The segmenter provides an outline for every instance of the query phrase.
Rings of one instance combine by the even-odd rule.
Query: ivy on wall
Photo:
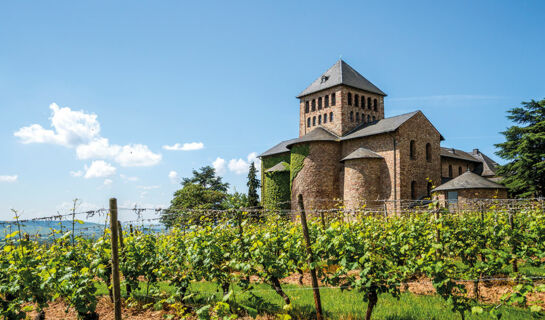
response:
[[[290,174],[290,191],[293,181],[297,175],[302,169],[304,165],[304,159],[308,156],[309,152],[309,144],[298,144],[291,147]]]
[[[278,203],[288,201],[290,200],[291,192],[290,194],[289,172],[279,172],[265,173],[266,170],[281,162],[285,162],[289,164],[290,160],[290,153],[279,154],[270,156],[262,157],[261,180],[262,181],[261,188],[262,205],[267,208],[278,208]],[[287,203],[287,207],[289,210],[289,203]],[[278,209],[286,208],[285,206]]]

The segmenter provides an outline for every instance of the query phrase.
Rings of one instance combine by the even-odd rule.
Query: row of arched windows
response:
[[[358,112],[355,113],[355,119],[354,117],[354,113],[352,110],[349,115],[349,118],[351,122],[354,122],[354,120],[359,123],[359,122],[368,123],[372,121],[376,121],[376,116],[372,116],[368,114],[367,117],[363,112],[361,115],[361,122],[360,119],[360,113]]]
[[[413,180],[412,182],[411,180],[410,191],[410,195],[412,200],[417,200],[419,196],[417,193],[417,182]],[[432,184],[432,182],[428,181],[427,180],[426,191],[426,196],[429,197],[431,196]]]
[[[453,169],[452,165],[449,165],[448,170],[449,170],[448,175],[449,178],[453,178]],[[463,172],[462,168],[460,165],[458,168],[458,175],[461,175]]]
[[[416,159],[416,144],[415,140],[411,140],[410,143],[410,148],[409,153],[411,161]],[[432,160],[432,151],[431,144],[429,143],[427,143],[425,147],[425,151],[426,161],[431,162]]]
[[[318,97],[317,99],[313,99],[310,101],[305,101],[305,113],[309,113],[311,111],[316,111],[316,109],[321,110],[323,107],[326,108],[330,106],[335,106],[336,102],[335,93],[330,94],[332,95],[326,95],[323,97]]]
[[[374,109],[372,110],[377,111],[378,109],[378,101],[376,98],[372,99],[369,97],[366,98],[365,96],[361,95],[361,99],[358,94],[354,94],[354,98],[353,100],[352,93],[349,92],[347,96],[347,102],[349,106],[354,105],[355,107],[359,107],[360,105],[363,110],[366,106],[368,110]],[[361,105],[360,103],[361,100]]]
[[[307,118],[307,127],[315,126],[317,125],[321,125],[323,120],[323,122],[325,125],[328,121],[328,115],[326,112],[325,114],[311,117]],[[329,115],[329,122],[332,122],[333,120],[333,112],[330,112]]]

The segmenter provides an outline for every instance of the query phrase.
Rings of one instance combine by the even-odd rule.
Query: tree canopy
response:
[[[257,191],[260,186],[260,182],[258,178],[257,177],[257,171],[254,162],[252,162],[249,169],[248,176],[248,180],[247,184],[248,188],[248,197],[247,195],[248,206],[253,207],[255,207],[259,205],[259,197]]]
[[[512,195],[523,197],[545,197],[545,99],[538,101],[522,102],[520,107],[516,107],[508,111],[509,115],[506,117],[517,124],[510,127],[502,133],[505,137],[507,141],[494,145],[500,150],[495,153],[502,158],[509,161],[507,164],[499,166],[497,174],[504,177],[502,182],[510,191]]]
[[[230,183],[223,183],[221,177],[217,176],[214,168],[210,166],[204,166],[199,169],[199,171],[195,170],[192,171],[193,176],[189,178],[183,178],[182,182],[182,186],[185,186],[189,184],[198,184],[206,189],[218,191],[223,192],[227,192]]]

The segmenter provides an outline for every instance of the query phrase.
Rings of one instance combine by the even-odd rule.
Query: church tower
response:
[[[330,68],[297,96],[300,101],[300,122],[299,137],[303,136],[319,126],[324,127],[338,136],[342,136],[357,128],[384,118],[384,98],[386,94],[343,61],[339,60]]]

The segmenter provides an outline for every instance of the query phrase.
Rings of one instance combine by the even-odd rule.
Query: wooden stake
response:
[[[514,224],[513,209],[509,208],[509,223],[512,234],[511,239],[512,248],[513,260],[512,262],[513,272],[518,272],[518,266],[516,256],[517,246],[516,239],[514,239]]]
[[[118,221],[117,202],[116,198],[110,198],[109,202],[110,216],[111,239],[112,259],[112,270],[113,288],[115,320],[122,320],[121,311],[121,305],[120,282],[119,266],[118,245]]]
[[[307,223],[305,210],[304,207],[303,198],[301,194],[298,194],[298,200],[299,208],[301,212],[301,221],[303,233],[305,239],[308,258],[308,261],[310,268],[314,297],[316,309],[316,316],[317,320],[323,320],[321,301],[316,272],[315,268],[313,266],[314,261],[311,246]]]

